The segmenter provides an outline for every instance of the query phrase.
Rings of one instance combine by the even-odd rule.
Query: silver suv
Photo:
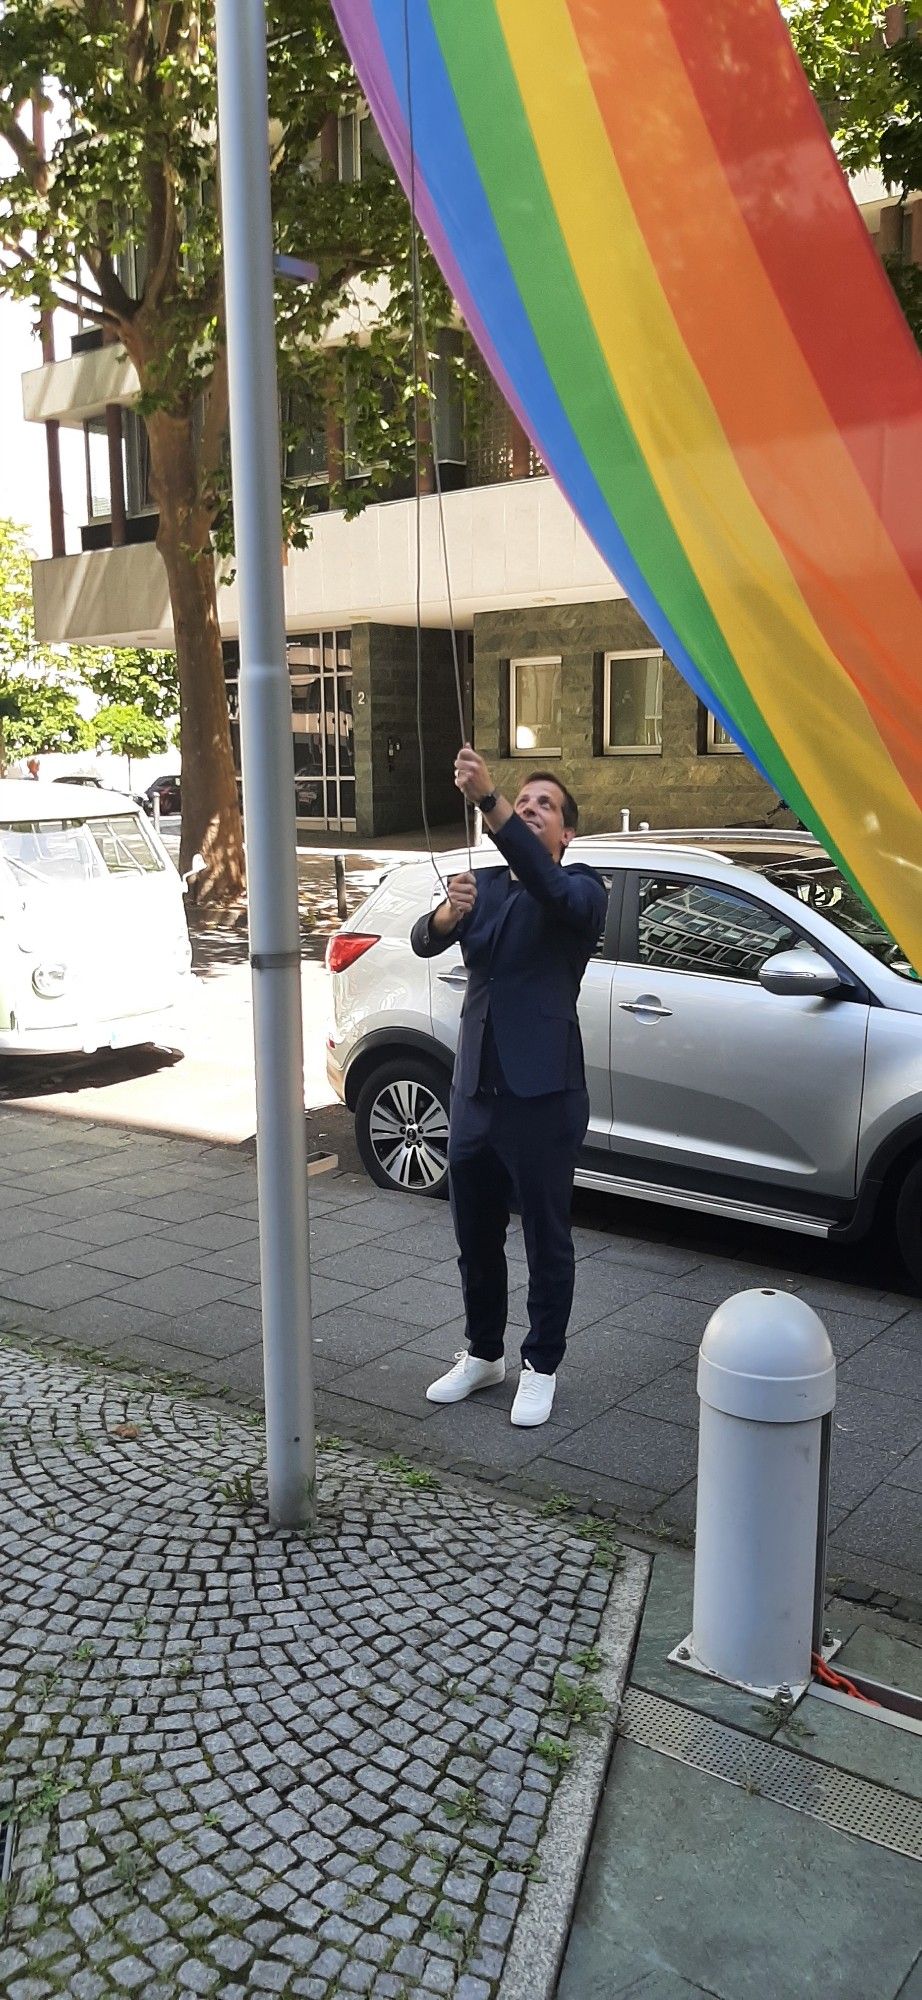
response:
[[[899,1249],[913,1279],[922,1283],[922,982],[811,836],[754,831],[574,839],[565,858],[595,865],[610,888],[606,925],[583,981],[579,1005],[592,1113],[576,1181],[578,1185],[841,1241],[864,1234],[885,1215],[895,1220]],[[396,866],[329,943],[335,1024],[326,1049],[331,1086],[355,1114],[357,1141],[366,1168],[378,1185],[433,1196],[445,1194],[450,1079],[466,975],[458,948],[429,962],[415,957],[408,942],[412,921],[443,894],[429,860]],[[469,866],[464,853],[439,857],[442,876]],[[474,867],[497,865],[496,850],[488,843],[473,854]]]

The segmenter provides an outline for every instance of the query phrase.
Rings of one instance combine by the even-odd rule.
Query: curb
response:
[[[614,1577],[597,1642],[606,1662],[596,1678],[608,1710],[597,1731],[583,1738],[576,1763],[565,1771],[554,1794],[538,1853],[545,1880],[530,1882],[512,1936],[496,2000],[553,2000],[557,1985],[595,1827],[596,1818],[618,1728],[619,1713],[652,1566],[652,1558],[623,1545],[624,1563]]]

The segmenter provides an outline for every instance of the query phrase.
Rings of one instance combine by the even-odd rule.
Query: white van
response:
[[[0,779],[0,1055],[90,1052],[170,1040],[184,1020],[192,990],[191,950],[183,900],[183,884],[159,837],[138,805],[125,795],[59,782]]]

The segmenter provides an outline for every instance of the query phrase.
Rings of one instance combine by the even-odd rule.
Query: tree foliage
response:
[[[168,744],[168,733],[161,721],[128,703],[110,703],[100,709],[92,720],[91,726],[94,743],[109,749],[112,753],[132,759],[149,756],[165,750]]]
[[[879,168],[888,189],[903,198],[922,187],[922,0],[906,0],[903,19],[905,32],[887,41],[888,17],[894,15],[886,0],[790,0],[784,9],[799,56],[846,171]],[[896,293],[917,340],[922,344],[922,284],[918,266],[893,256],[885,260]]]
[[[20,759],[49,753],[82,751],[91,747],[93,738],[90,726],[80,712],[77,692],[62,678],[29,678],[0,671],[0,702],[3,708],[3,739],[7,759]],[[13,712],[6,711],[9,702]]]
[[[0,697],[19,711],[4,722],[4,738],[8,758],[88,749],[96,739],[94,729],[82,713],[81,700],[89,692],[97,701],[129,703],[144,723],[152,716],[163,735],[163,722],[176,714],[177,701],[175,669],[171,655],[125,649],[54,646],[38,642],[35,637],[31,577],[31,562],[25,530],[9,519],[0,519]],[[166,747],[160,740],[152,748]]]
[[[144,716],[162,725],[171,723],[178,715],[179,693],[174,654],[149,649],[99,648],[76,647],[69,649],[80,679],[100,704],[127,705]]]

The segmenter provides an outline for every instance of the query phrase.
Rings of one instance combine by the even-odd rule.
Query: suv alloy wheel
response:
[[[399,1189],[435,1198],[447,1196],[448,1114],[450,1086],[447,1070],[410,1052],[374,1070],[361,1087],[355,1109],[356,1139],[364,1166],[377,1185],[389,1189]]]

